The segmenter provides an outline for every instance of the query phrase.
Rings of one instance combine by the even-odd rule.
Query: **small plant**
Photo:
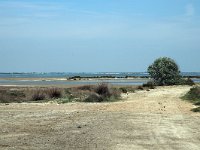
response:
[[[25,95],[23,91],[15,90],[9,90],[8,93],[10,96],[21,97],[25,97]]]
[[[92,85],[82,85],[84,86],[76,87],[80,90],[86,90],[90,91],[94,90],[94,86]]]
[[[147,87],[151,89],[155,89],[155,85],[154,82],[150,81],[149,81],[145,84],[143,84],[143,87]]]
[[[88,102],[96,102],[111,101],[117,101],[115,100],[119,99],[121,93],[119,89],[114,88],[110,88],[110,86],[109,85],[105,83],[100,83],[102,84],[97,85],[93,93],[92,93],[83,101]]]
[[[200,107],[196,107],[198,108],[193,108],[192,111],[195,112],[200,112]]]
[[[83,101],[88,102],[102,102],[103,101],[103,97],[96,93],[93,93],[91,94]]]
[[[108,84],[104,83],[102,83],[98,85],[95,90],[96,93],[104,97],[110,97],[111,95],[111,91],[109,87],[108,88]]]
[[[34,101],[43,100],[46,98],[45,92],[41,89],[36,89],[36,90],[32,96],[32,100]]]
[[[61,89],[57,88],[49,88],[47,91],[47,96],[48,94],[49,98],[53,99],[54,98],[61,98],[62,97],[62,93]]]
[[[200,105],[200,87],[193,87],[193,89],[192,87],[188,93],[186,93],[186,95],[182,97],[182,98],[191,102],[195,104],[193,105]],[[192,111],[196,112],[200,112],[200,107],[199,107],[192,109]]]
[[[143,90],[145,89],[141,86],[138,86],[137,89],[139,90]]]
[[[177,85],[188,85],[192,86],[195,85],[195,84],[193,80],[189,78],[185,79],[182,78],[177,81]]]
[[[122,91],[122,93],[128,93],[128,92],[127,88],[123,87],[121,87],[118,89]]]
[[[183,97],[184,99],[189,100],[195,103],[200,102],[200,87],[194,87],[192,88],[191,88],[189,92]]]

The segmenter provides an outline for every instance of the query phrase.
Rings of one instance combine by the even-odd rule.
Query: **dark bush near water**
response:
[[[105,83],[101,83],[103,84],[100,84],[96,87],[95,92],[100,95],[104,97],[110,97],[112,95],[111,90],[108,86],[109,85]]]
[[[118,99],[119,99],[121,92],[120,94],[120,90],[112,88],[107,84],[106,83],[102,83],[98,85],[94,88],[94,91],[83,101],[88,102],[97,102],[110,101],[114,101]]]
[[[151,89],[155,89],[155,83],[152,81],[148,81],[147,83],[143,84],[143,87],[146,87]]]

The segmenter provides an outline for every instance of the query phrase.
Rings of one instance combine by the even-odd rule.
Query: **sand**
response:
[[[78,149],[93,150],[91,149],[108,150],[120,150],[135,149],[139,150],[148,149],[155,149],[196,150],[200,150],[200,126],[200,113],[195,113],[190,110],[194,107],[191,103],[181,100],[180,97],[186,93],[190,88],[189,86],[173,86],[169,87],[161,87],[148,91],[139,91],[135,93],[125,94],[124,93],[122,101],[113,103],[75,103],[61,104],[61,105],[49,103],[37,104],[32,103],[12,104],[6,105],[0,103],[0,149],[4,150],[23,149],[59,150],[66,149],[72,150]]]

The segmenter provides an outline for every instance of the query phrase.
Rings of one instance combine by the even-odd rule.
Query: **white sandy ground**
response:
[[[81,149],[88,150],[92,149],[107,150],[141,150],[145,149],[156,150],[200,150],[200,113],[196,113],[189,111],[194,107],[191,103],[181,100],[179,97],[183,95],[191,88],[187,86],[174,86],[172,87],[160,87],[156,89],[148,91],[140,91],[126,95],[123,95],[123,101],[112,103],[72,103],[59,105],[50,103],[44,104],[29,104],[25,103],[21,104],[11,104],[7,105],[3,104],[0,105],[0,149],[5,150],[11,150],[20,149],[27,150],[31,149],[35,150],[42,149],[46,150]]]

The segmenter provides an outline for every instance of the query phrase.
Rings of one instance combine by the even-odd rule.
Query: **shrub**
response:
[[[44,90],[40,89],[36,89],[36,90],[32,96],[32,100],[36,101],[40,100],[44,100],[46,98]]]
[[[139,90],[143,90],[145,89],[141,86],[138,86],[137,89]]]
[[[125,87],[121,87],[118,89],[122,91],[122,93],[127,93],[128,91]]]
[[[193,102],[200,102],[200,87],[194,87],[192,88],[191,88],[189,92],[183,97],[184,99],[189,100]]]
[[[95,90],[96,93],[104,97],[110,97],[111,96],[111,92],[109,86],[108,88],[108,84],[104,83],[102,83],[98,85]]]
[[[143,84],[143,87],[147,87],[151,89],[154,89],[155,87],[155,86],[154,82],[150,81],[146,82],[148,83]]]
[[[103,97],[96,93],[93,93],[91,94],[83,101],[88,102],[102,102],[103,101]]]
[[[92,93],[83,101],[88,102],[96,102],[111,101],[115,101],[119,98],[121,93],[119,89],[113,88],[111,88],[107,85],[109,84],[103,83],[100,84],[95,88],[94,93]]]
[[[177,81],[177,85],[188,85],[192,86],[195,85],[195,84],[193,80],[189,78],[185,79],[182,78]]]
[[[195,85],[194,81],[192,79],[188,78],[185,80],[185,84],[188,85],[192,86]]]
[[[25,95],[23,91],[15,90],[10,90],[7,92],[10,96],[19,97],[25,97]]]
[[[195,112],[200,112],[200,107],[196,107],[198,108],[193,108],[192,111]]]
[[[82,85],[84,86],[76,87],[80,90],[86,90],[90,91],[94,89],[94,86],[90,85]]]
[[[180,78],[180,73],[179,68],[175,61],[173,59],[165,57],[161,57],[161,58],[156,59],[153,64],[148,67],[148,72],[152,78],[153,78],[156,85],[173,85],[177,84],[177,82]]]
[[[111,101],[115,101],[113,100],[112,99],[116,99],[120,98],[121,94],[121,91],[117,88],[111,88],[110,92],[111,91]]]
[[[196,105],[200,105],[200,87],[195,87],[191,88],[189,92],[185,94],[187,95],[183,96],[183,99],[188,100],[192,102]],[[192,111],[196,112],[200,112],[200,107],[199,107],[192,109]]]
[[[47,93],[50,99],[51,97],[52,99],[55,98],[61,98],[62,96],[62,90],[58,88],[49,88],[47,91]]]

